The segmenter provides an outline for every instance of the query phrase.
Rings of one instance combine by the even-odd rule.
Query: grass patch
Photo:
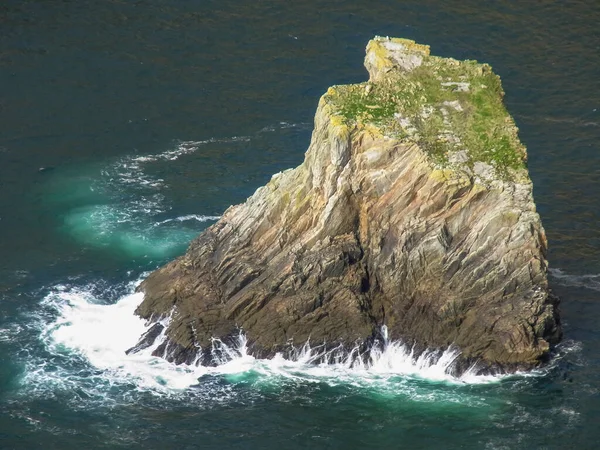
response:
[[[517,129],[503,102],[504,94],[499,77],[493,73],[490,66],[472,61],[460,61],[432,56],[423,56],[422,64],[412,70],[392,70],[379,81],[351,85],[335,86],[325,94],[325,100],[333,107],[333,111],[348,125],[365,124],[369,123],[377,126],[388,135],[416,142],[430,155],[435,164],[443,166],[450,164],[451,155],[459,151],[468,156],[464,163],[472,169],[475,162],[479,161],[492,165],[500,178],[511,178],[514,172],[525,168],[526,152],[517,135]]]

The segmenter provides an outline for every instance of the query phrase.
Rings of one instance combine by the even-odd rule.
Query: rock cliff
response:
[[[378,338],[382,324],[387,326],[390,338],[414,345],[416,351],[454,346],[461,350],[457,372],[477,361],[481,370],[525,370],[541,364],[561,335],[557,300],[549,291],[547,282],[546,237],[532,198],[532,186],[526,167],[526,150],[518,139],[516,126],[503,105],[501,82],[487,64],[430,56],[429,47],[408,40],[377,37],[368,43],[365,64],[370,76],[368,83],[332,87],[320,98],[311,142],[301,166],[274,175],[268,185],[261,187],[243,204],[230,207],[218,221],[192,242],[186,254],[152,273],[138,288],[146,295],[135,313],[155,324],[132,351],[149,346],[161,332],[166,338],[154,353],[177,363],[210,360],[211,337],[227,338],[244,330],[256,355],[267,356],[307,341],[351,348],[358,342],[366,346]]]

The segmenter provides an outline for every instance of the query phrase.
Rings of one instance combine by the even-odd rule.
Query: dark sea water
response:
[[[314,2],[174,0],[29,1],[3,0],[0,11],[0,449],[192,448],[409,448],[471,449],[597,448],[600,439],[600,105],[600,3],[596,1],[494,1]],[[295,360],[256,361],[242,348],[221,348],[223,365],[213,369],[176,367],[148,357],[123,355],[143,325],[130,313],[141,298],[130,293],[141,276],[184,251],[188,242],[232,204],[241,202],[274,173],[299,164],[308,145],[317,98],[331,85],[365,80],[364,46],[374,34],[406,37],[431,45],[434,54],[489,62],[503,79],[507,103],[528,149],[536,202],[550,243],[551,286],[561,298],[565,337],[551,366],[534,374],[492,379],[447,377],[439,365],[415,364],[393,347],[372,368],[348,368],[342,363],[314,367],[306,354]]]

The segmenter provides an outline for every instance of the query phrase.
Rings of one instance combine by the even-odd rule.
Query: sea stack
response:
[[[155,271],[139,287],[145,297],[135,313],[154,324],[131,352],[159,343],[153,353],[176,363],[211,362],[211,338],[229,339],[242,330],[248,338],[251,353],[265,358],[309,341],[327,347],[366,348],[378,341],[384,324],[390,338],[411,345],[416,354],[427,349],[455,348],[461,352],[453,369],[458,373],[474,365],[479,372],[527,370],[541,365],[561,336],[557,299],[548,289],[545,233],[533,202],[532,185],[526,166],[526,150],[518,137],[516,125],[504,107],[501,81],[488,64],[431,56],[429,47],[404,39],[376,37],[368,43],[365,63],[370,79],[362,84],[332,86],[319,100],[311,142],[302,165],[277,174],[242,204],[230,207],[218,222],[196,237],[184,255]]]

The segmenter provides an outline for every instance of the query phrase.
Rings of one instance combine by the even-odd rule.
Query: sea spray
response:
[[[40,338],[34,348],[25,348],[20,362],[23,366],[16,395],[28,400],[37,399],[61,398],[74,410],[94,410],[122,405],[150,406],[167,401],[209,409],[217,405],[247,404],[276,395],[284,401],[291,400],[310,392],[335,392],[337,397],[359,396],[377,401],[392,401],[428,403],[436,406],[489,408],[497,406],[491,393],[528,385],[555,368],[553,362],[542,370],[529,373],[505,376],[479,376],[470,371],[463,372],[460,377],[453,376],[451,368],[457,352],[454,348],[443,352],[426,352],[416,355],[410,347],[389,339],[386,326],[382,326],[380,339],[367,352],[360,346],[351,349],[333,348],[310,342],[268,359],[256,358],[245,334],[241,332],[228,340],[213,339],[209,352],[214,365],[202,366],[199,361],[206,361],[205,355],[189,365],[175,365],[151,354],[165,341],[164,331],[151,346],[136,354],[126,354],[126,350],[137,343],[139,336],[150,328],[134,312],[143,295],[134,291],[140,281],[112,284],[101,279],[94,282],[57,285],[47,290],[27,327]],[[170,317],[163,318],[162,325],[167,327]]]
[[[134,383],[138,388],[164,392],[185,389],[198,383],[198,379],[206,375],[223,376],[253,372],[265,379],[292,379],[306,382],[345,383],[367,386],[380,385],[387,389],[393,388],[394,379],[400,377],[456,384],[494,382],[501,378],[493,376],[477,376],[468,371],[459,377],[453,377],[451,367],[458,353],[454,348],[443,352],[424,352],[417,356],[410,347],[387,339],[387,329],[382,327],[382,343],[374,346],[363,355],[357,347],[348,351],[341,348],[328,349],[323,345],[312,345],[308,342],[285,357],[280,353],[269,359],[257,359],[250,352],[246,336],[241,331],[233,342],[226,343],[219,339],[213,339],[211,353],[214,366],[190,365],[175,365],[152,355],[165,339],[164,331],[151,346],[137,353],[125,354],[148,328],[146,322],[133,314],[144,294],[133,292],[135,284],[130,285],[131,292],[113,304],[105,304],[87,288],[68,288],[58,285],[45,298],[43,302],[56,310],[55,320],[46,324],[41,337],[51,354],[66,358],[74,355],[83,358],[112,383]],[[169,319],[165,319],[165,327]]]

